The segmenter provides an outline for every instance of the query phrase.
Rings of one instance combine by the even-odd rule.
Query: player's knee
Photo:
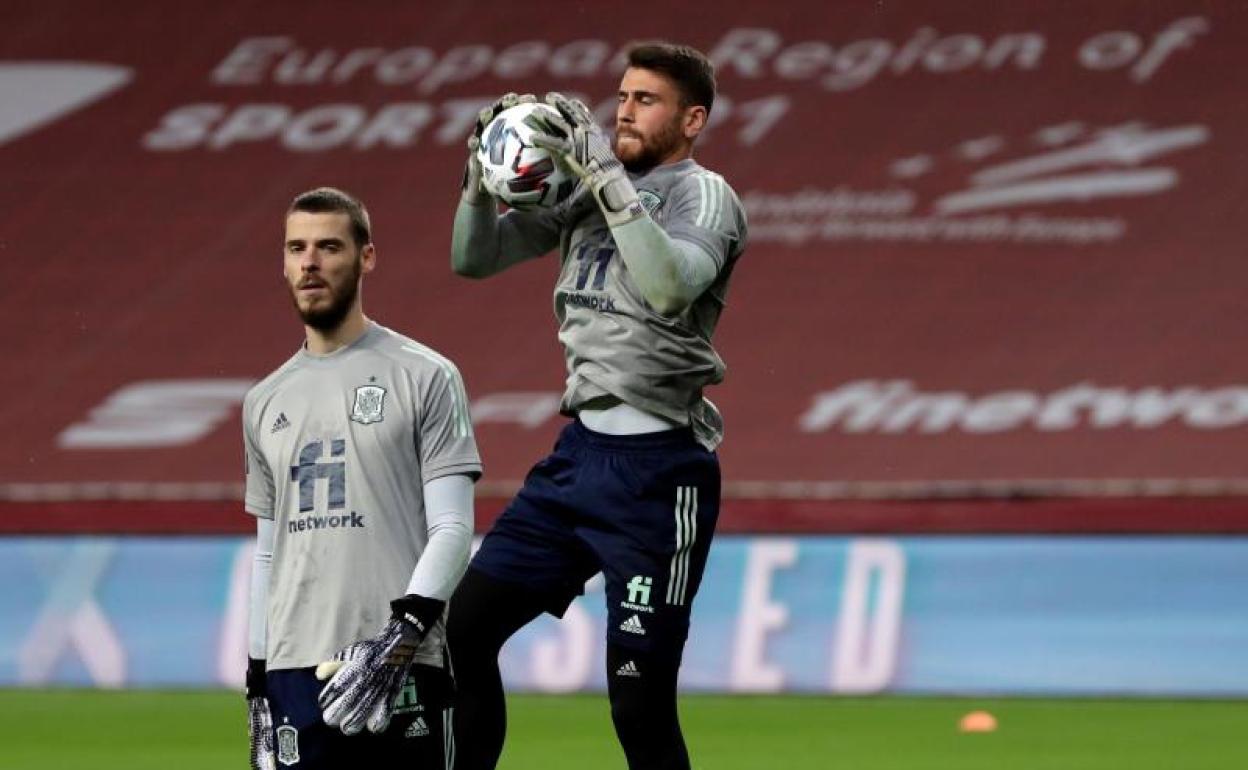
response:
[[[524,593],[521,587],[495,579],[471,567],[461,581],[448,605],[447,630],[448,646],[464,653],[491,653],[496,656],[503,643],[517,630],[535,617],[541,612]]]
[[[491,603],[495,602],[498,591],[497,582],[477,570],[469,568],[458,585],[448,605],[447,632],[450,637],[462,637],[467,640],[475,636],[493,620],[499,617],[498,612],[491,612]]]

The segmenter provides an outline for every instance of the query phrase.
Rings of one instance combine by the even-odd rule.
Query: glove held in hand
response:
[[[275,750],[273,725],[267,696],[265,659],[249,658],[245,679],[245,688],[248,713],[249,759],[251,770],[275,770]]]
[[[373,733],[382,733],[389,724],[392,706],[406,677],[418,645],[440,616],[446,602],[410,594],[392,603],[393,617],[376,637],[350,645],[334,657],[340,661],[321,664],[317,671],[317,677],[333,675],[318,698],[326,725],[340,728],[345,735],[354,735],[365,727]]]

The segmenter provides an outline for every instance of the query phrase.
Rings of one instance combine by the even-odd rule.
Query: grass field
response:
[[[1057,770],[1108,769],[1135,770],[1228,770],[1248,767],[1248,702],[1002,699],[762,697],[686,696],[681,715],[697,769],[856,770]],[[240,695],[221,692],[129,692],[0,690],[0,769],[192,770],[246,767],[245,715]],[[610,727],[605,697],[591,696],[513,696],[509,702],[510,730],[502,770],[611,770],[625,768]],[[986,734],[962,734],[956,729],[960,715],[981,708],[997,716],[1000,729]]]

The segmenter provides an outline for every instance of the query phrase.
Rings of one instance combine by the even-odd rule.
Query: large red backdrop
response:
[[[729,366],[728,380],[711,393],[728,420],[722,456],[729,494],[740,499],[1010,495],[1225,495],[1243,491],[1248,474],[1248,315],[1243,310],[1248,234],[1248,112],[1243,19],[1233,3],[949,3],[699,2],[657,5],[520,4],[36,2],[9,1],[0,42],[0,246],[5,261],[0,318],[7,335],[0,423],[0,478],[6,500],[232,497],[239,479],[238,394],[292,353],[302,334],[280,279],[281,214],[295,192],[327,183],[356,192],[372,209],[381,264],[364,289],[369,315],[439,349],[460,364],[473,398],[491,492],[503,496],[550,443],[562,420],[549,410],[564,378],[551,307],[555,256],[478,283],[451,274],[447,250],[467,131],[475,109],[505,90],[576,92],[609,114],[624,45],[635,38],[676,37],[712,54],[722,95],[696,157],[725,176],[748,205],[752,231],[716,340]]]

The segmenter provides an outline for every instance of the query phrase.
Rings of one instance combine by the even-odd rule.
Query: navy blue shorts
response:
[[[372,766],[372,762],[400,762],[406,767],[441,768],[449,765],[444,755],[453,751],[446,745],[450,731],[445,729],[444,720],[450,720],[451,679],[444,669],[415,664],[395,704],[389,727],[381,735],[365,731],[349,737],[324,723],[317,699],[325,683],[315,678],[314,667],[269,671],[266,678],[269,704],[275,730],[275,747],[279,767],[292,767],[304,770]]]
[[[552,453],[532,468],[523,486],[483,540],[471,566],[496,579],[524,584],[527,590],[540,593],[545,610],[560,617],[588,579],[600,571],[604,574],[608,607],[608,640],[639,651],[679,656],[688,634],[690,607],[701,580],[718,515],[720,492],[719,458],[697,443],[690,428],[627,436],[597,434],[576,420],[563,429]]]

